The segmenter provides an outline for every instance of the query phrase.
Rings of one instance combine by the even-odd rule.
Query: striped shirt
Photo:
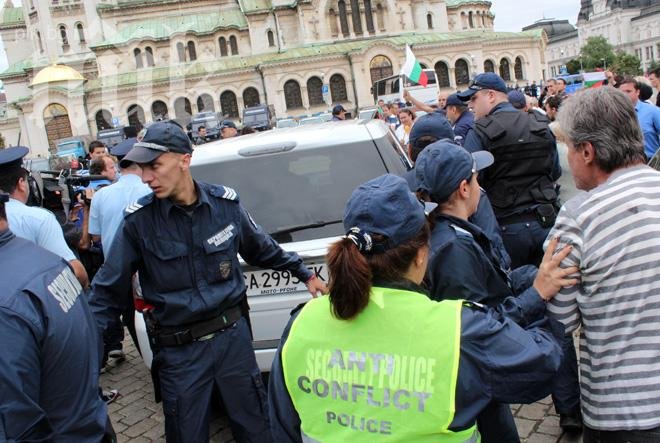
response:
[[[562,265],[578,265],[582,282],[571,288],[563,289],[548,306],[548,310],[571,331],[582,325],[580,336],[580,382],[584,423],[594,429],[607,430],[646,429],[660,426],[660,264],[660,173],[644,165],[616,170],[606,182],[587,193],[579,194],[564,205],[548,238],[559,235],[561,244],[570,243],[575,247]]]

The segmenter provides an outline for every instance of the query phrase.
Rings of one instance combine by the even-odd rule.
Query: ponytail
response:
[[[327,262],[330,276],[329,287],[329,296],[334,316],[343,320],[349,320],[354,318],[367,306],[372,283],[372,273],[366,258],[359,250],[354,241],[349,238],[343,238],[330,246],[327,258]]]

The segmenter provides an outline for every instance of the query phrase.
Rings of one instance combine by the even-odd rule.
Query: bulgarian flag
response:
[[[405,63],[402,67],[401,74],[405,75],[413,82],[421,85],[426,88],[428,81],[426,73],[422,69],[420,64],[415,57],[408,45],[406,45],[406,59]]]
[[[595,88],[603,86],[605,81],[606,77],[604,72],[591,72],[583,74],[583,88]]]

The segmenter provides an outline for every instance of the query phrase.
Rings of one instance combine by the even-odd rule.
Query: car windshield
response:
[[[273,237],[280,242],[302,241],[345,234],[341,221],[345,205],[352,192],[359,184],[387,172],[376,147],[372,141],[347,145],[331,145],[326,148],[294,150],[274,155],[253,156],[220,163],[195,166],[193,170],[195,178],[202,181],[230,186],[238,191],[241,202],[260,226],[270,234],[279,233]]]
[[[263,112],[257,112],[244,115],[243,124],[246,126],[250,126],[263,123],[268,123],[268,117],[265,111]]]

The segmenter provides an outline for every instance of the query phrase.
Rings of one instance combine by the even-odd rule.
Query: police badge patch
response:
[[[219,273],[220,277],[224,280],[228,279],[231,275],[232,267],[232,262],[230,261],[221,261],[219,265]]]

